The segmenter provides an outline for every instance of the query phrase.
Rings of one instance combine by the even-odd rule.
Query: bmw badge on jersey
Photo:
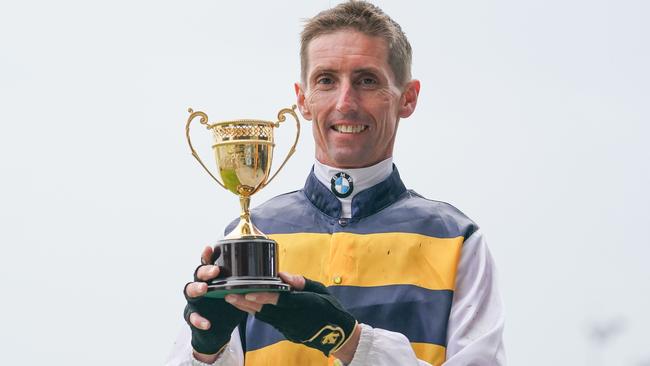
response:
[[[353,191],[353,181],[351,176],[344,172],[340,172],[332,177],[331,182],[331,190],[337,197],[342,198],[348,197]]]

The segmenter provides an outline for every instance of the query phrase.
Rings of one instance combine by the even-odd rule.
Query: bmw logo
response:
[[[348,197],[353,191],[354,186],[353,185],[353,181],[351,176],[344,172],[340,172],[332,177],[331,182],[331,190],[337,197],[342,198]]]

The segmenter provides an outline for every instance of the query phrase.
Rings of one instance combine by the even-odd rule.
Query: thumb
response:
[[[288,284],[295,290],[303,290],[305,286],[305,279],[303,276],[290,274],[291,273],[282,272],[278,273],[280,277],[284,282]]]

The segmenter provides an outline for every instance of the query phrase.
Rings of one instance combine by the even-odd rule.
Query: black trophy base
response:
[[[279,279],[230,279],[227,281],[221,281],[213,280],[208,286],[208,291],[205,296],[213,298],[222,298],[229,294],[244,294],[254,292],[274,292],[289,291],[290,287],[288,284],[284,283]]]
[[[215,264],[220,266],[221,272],[219,276],[208,284],[208,291],[205,296],[213,298],[222,298],[229,294],[242,294],[254,292],[269,292],[290,291],[290,286],[282,281],[277,275],[278,268],[277,243],[273,240],[265,238],[253,238],[249,239],[228,239],[220,240],[214,249],[213,259]]]

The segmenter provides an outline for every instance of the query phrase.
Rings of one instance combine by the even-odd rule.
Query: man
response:
[[[181,334],[168,364],[265,365],[323,365],[335,363],[353,365],[501,365],[505,363],[502,342],[503,317],[492,260],[480,229],[450,204],[428,200],[405,188],[391,159],[399,119],[411,116],[417,104],[420,83],[410,76],[411,48],[399,25],[373,5],[363,2],[347,2],[317,15],[307,23],[302,34],[301,61],[301,82],[295,85],[297,103],[304,118],[311,121],[316,150],[316,163],[302,190],[279,196],[251,211],[256,225],[281,244],[281,263],[283,280],[292,286],[292,292],[228,295],[225,300],[206,299],[207,282],[218,275],[219,268],[211,264],[212,248],[205,248],[193,282],[185,286],[187,333]]]

